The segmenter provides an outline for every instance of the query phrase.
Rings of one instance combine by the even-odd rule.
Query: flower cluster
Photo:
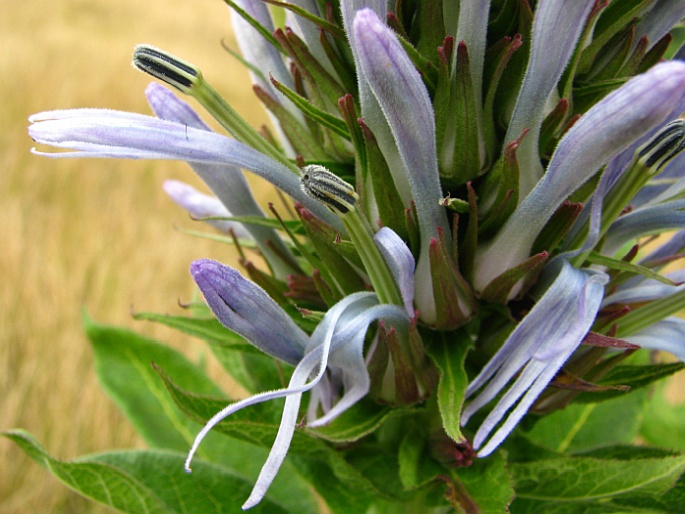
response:
[[[685,14],[682,2],[611,3],[592,0],[539,0],[532,7],[528,1],[394,2],[367,0],[269,2],[285,8],[285,25],[277,28],[266,1],[232,0],[234,29],[244,61],[252,73],[255,93],[272,116],[272,129],[260,133],[248,125],[205,80],[198,68],[148,44],[136,47],[133,64],[179,92],[195,98],[232,136],[212,132],[192,109],[168,88],[153,82],[145,92],[155,116],[91,109],[42,112],[31,117],[30,135],[37,143],[73,151],[35,153],[50,156],[186,160],[214,194],[210,197],[176,181],[164,185],[169,196],[186,210],[231,236],[239,247],[254,247],[269,268],[266,274],[243,260],[249,279],[235,269],[211,260],[194,261],[190,272],[220,324],[291,368],[287,385],[231,404],[211,418],[195,440],[186,468],[207,432],[237,410],[278,397],[286,400],[276,440],[245,508],[260,503],[286,455],[298,423],[303,395],[308,392],[307,427],[327,426],[367,397],[398,410],[437,402],[442,434],[456,445],[470,444],[485,458],[501,445],[527,412],[549,412],[567,405],[591,381],[638,347],[666,350],[685,360],[685,321],[673,316],[685,305],[684,273],[659,273],[685,249],[685,120],[685,62],[662,59],[673,48],[669,31]],[[267,180],[292,199],[295,215],[273,212],[267,217],[252,197],[243,169]],[[446,373],[434,353],[439,341],[456,347],[452,364],[469,384],[449,401],[439,395]],[[653,236],[676,231],[668,243]]]

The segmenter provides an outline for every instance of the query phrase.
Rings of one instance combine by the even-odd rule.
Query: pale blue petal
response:
[[[685,200],[676,200],[657,205],[642,207],[620,217],[611,225],[607,233],[606,240],[601,253],[612,256],[625,244],[633,241],[639,237],[647,235],[685,228]]]
[[[620,285],[615,292],[606,296],[602,304],[602,307],[614,304],[628,304],[641,303],[660,299],[685,290],[685,284],[679,286],[666,284],[652,279],[643,279],[636,282],[627,282]],[[685,269],[681,269],[665,274],[665,277],[677,283],[681,283],[685,282]]]
[[[520,165],[520,199],[524,198],[533,188],[543,175],[543,170],[539,157],[539,132],[545,113],[545,105],[556,86],[574,51],[578,40],[583,31],[586,19],[596,0],[547,0],[539,3],[534,16],[531,52],[527,69],[505,139],[505,143],[513,141],[520,137],[524,129],[531,129],[519,146],[517,155]]]
[[[209,431],[228,416],[245,407],[273,399],[286,397],[286,402],[277,436],[268,458],[262,469],[249,498],[243,506],[245,510],[260,502],[277,473],[285,457],[297,423],[297,417],[302,393],[312,389],[321,381],[327,366],[331,349],[336,331],[344,330],[342,326],[350,309],[367,308],[377,303],[377,297],[372,293],[356,293],[345,298],[330,309],[316,328],[307,345],[310,350],[297,365],[287,388],[258,394],[230,405],[223,409],[210,419],[196,437],[186,460],[185,469],[190,472],[190,463],[200,444]],[[307,381],[311,374],[316,374],[308,383]],[[338,344],[344,344],[343,340]]]
[[[360,68],[360,58],[358,46],[355,42],[355,36],[352,29],[353,21],[357,12],[362,9],[371,9],[381,21],[385,18],[387,10],[385,0],[348,0],[340,4],[345,31],[349,40],[357,71],[358,91],[362,117],[366,125],[371,129],[386,160],[393,178],[394,184],[405,207],[410,207],[412,200],[412,193],[408,178],[408,173],[397,150],[392,132],[382,110]],[[369,175],[365,184],[357,184],[367,199],[374,199],[372,180]]]
[[[334,335],[328,366],[340,371],[345,391],[343,395],[332,408],[319,418],[308,422],[308,426],[313,427],[322,426],[332,421],[352,406],[367,394],[370,386],[370,380],[363,354],[364,342],[369,325],[376,320],[382,319],[396,327],[400,334],[406,334],[409,323],[409,316],[398,306],[385,304],[370,307],[364,306],[356,312],[351,320],[341,320],[342,330]]]
[[[685,363],[685,320],[675,317],[668,317],[653,324],[647,328],[635,334],[625,337],[628,341],[647,349],[665,351],[671,353]]]
[[[83,157],[178,160],[195,163],[234,166],[252,171],[282,190],[320,218],[343,231],[341,221],[320,203],[310,198],[301,191],[299,177],[288,168],[254,149],[227,137],[179,123],[138,114],[100,109],[74,109],[70,110],[43,112],[30,117],[29,133],[36,143],[76,150],[75,152],[47,153],[34,150],[34,153],[51,157]]]
[[[685,3],[681,0],[658,0],[644,16],[642,20],[637,25],[636,29],[634,46],[636,46],[640,39],[645,35],[648,39],[650,48],[669,32],[676,25],[685,17]]]
[[[217,196],[233,216],[249,216],[264,217],[263,212],[256,202],[241,169],[235,166],[189,162],[192,168]],[[202,130],[211,131],[187,103],[177,98],[171,91],[156,83],[151,83],[146,90],[146,96],[155,114],[162,119],[187,125]],[[285,245],[276,231],[270,228],[252,224],[242,227],[249,232],[274,272],[277,278],[284,279],[298,268],[290,251]],[[290,265],[285,264],[284,259],[290,259]]]
[[[421,246],[415,278],[417,307],[424,322],[431,323],[436,318],[429,262],[429,250],[431,239],[438,239],[441,227],[448,247],[451,243],[445,211],[439,204],[441,192],[438,170],[433,108],[427,91],[418,72],[391,29],[386,26],[371,9],[362,9],[356,13],[352,26],[352,43],[355,54],[360,83],[367,82],[392,132],[397,152],[401,159],[416,207],[421,235]]]
[[[500,400],[477,433],[474,447],[478,448],[514,404],[518,403],[491,441],[483,450],[483,455],[492,451],[514,427],[532,403],[578,346],[591,327],[600,305],[608,278],[606,274],[576,269],[564,261],[558,274],[548,289],[512,333],[502,347],[467,388],[467,397],[481,390],[462,413],[462,424],[466,424],[474,413],[497,396],[514,377],[518,376],[508,391]]]
[[[487,243],[480,249],[476,264],[475,286],[480,291],[497,276],[527,259],[535,239],[559,205],[610,160],[661,123],[685,102],[685,63],[667,62],[656,65],[647,72],[632,79],[596,104],[567,132],[558,145],[545,175],[512,215],[491,242]]]
[[[374,235],[374,240],[390,269],[399,287],[405,308],[410,317],[414,317],[413,297],[414,299],[414,282],[415,260],[410,250],[404,241],[391,229],[387,227],[383,227]]]
[[[217,318],[224,326],[246,338],[252,344],[264,352],[290,364],[296,364],[302,359],[308,337],[261,287],[244,278],[237,270],[213,260],[201,259],[191,263],[191,273],[203,294],[209,306]]]
[[[188,212],[192,218],[201,220],[214,227],[220,231],[226,233],[233,232],[236,237],[243,239],[252,239],[250,234],[241,223],[227,220],[213,219],[202,219],[205,218],[226,218],[231,216],[231,214],[220,200],[214,196],[204,194],[188,184],[175,180],[168,180],[163,183],[163,189],[174,202]]]

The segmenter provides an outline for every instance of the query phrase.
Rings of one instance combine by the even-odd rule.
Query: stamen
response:
[[[318,165],[307,165],[302,169],[301,182],[301,186],[304,193],[326,205],[330,210],[339,215],[344,215],[355,210],[355,204],[359,197],[352,186],[322,166]]]
[[[647,167],[652,168],[656,166],[656,171],[658,171],[681,152],[685,149],[685,120],[677,119],[664,126],[664,128],[656,134],[654,138],[645,145],[639,150],[638,157]]]
[[[189,93],[191,88],[201,74],[199,70],[189,63],[184,62],[169,54],[149,45],[137,45],[134,51],[133,58],[134,66],[143,71],[161,80],[185,93]]]

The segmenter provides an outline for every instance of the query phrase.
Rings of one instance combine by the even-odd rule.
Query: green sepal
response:
[[[466,390],[469,380],[465,368],[466,354],[473,348],[474,344],[467,331],[462,329],[450,334],[437,334],[433,341],[428,345],[426,350],[438,369],[439,375],[437,390],[437,402],[445,432],[455,443],[461,444],[467,441],[461,431],[460,421]]]
[[[150,321],[158,323],[183,333],[200,339],[211,345],[218,345],[223,347],[228,350],[233,350],[241,352],[263,355],[261,351],[249,343],[241,336],[230,331],[226,328],[214,317],[204,318],[181,316],[177,316],[148,312],[132,313],[133,319]]]
[[[435,114],[436,138],[440,170],[441,175],[447,172],[446,167],[445,156],[451,154],[452,148],[445,148],[446,145],[451,145],[452,141],[446,135],[447,132],[453,130],[454,111],[450,101],[452,87],[450,77],[452,59],[454,48],[454,38],[449,36],[444,39],[442,46],[438,46],[437,50],[438,60],[438,71],[435,92],[433,96],[433,110]]]
[[[637,73],[644,73],[659,62],[661,61],[667,51],[672,40],[672,36],[669,32],[664,37],[654,44],[650,50],[646,54],[640,63]]]
[[[617,75],[619,77],[631,77],[637,74],[641,63],[645,57],[649,47],[649,41],[647,36],[642,36],[638,41],[632,53],[623,66]]]
[[[264,37],[265,39],[281,53],[285,53],[283,48],[281,45],[269,30],[268,30],[255,19],[248,14],[248,13],[232,0],[223,0],[227,5],[239,15]]]
[[[346,92],[333,76],[321,65],[311,53],[304,42],[291,30],[286,27],[285,31],[281,29],[275,30],[275,37],[282,45],[296,64],[309,86],[309,92],[313,103],[320,109],[328,111],[328,107],[336,106],[338,99],[344,96]]]
[[[507,35],[518,32],[520,3],[524,3],[517,0],[505,0],[493,3],[490,9],[488,24],[488,33],[491,40],[497,40],[501,39]],[[458,19],[458,15],[455,17]]]
[[[431,62],[427,59],[406,39],[400,36],[398,40],[418,71],[421,75],[424,83],[431,97],[435,92],[438,72]]]
[[[345,139],[350,140],[350,133],[345,122],[327,112],[322,110],[315,106],[305,98],[271,77],[270,79],[275,88],[285,96],[298,107],[301,112],[320,125],[326,127]]]
[[[435,330],[451,330],[463,325],[473,316],[477,305],[473,292],[469,284],[456,267],[444,243],[444,235],[440,232],[440,239],[432,239],[429,244],[429,256],[434,300],[437,315],[434,326]]]
[[[304,225],[310,243],[315,249],[318,256],[315,268],[320,270],[326,282],[337,290],[339,295],[338,300],[352,293],[365,290],[365,285],[364,281],[347,259],[351,257],[359,269],[364,269],[358,256],[341,254],[342,247],[335,242],[341,237],[337,231],[324,223],[303,208],[299,208],[298,213]]]
[[[313,23],[321,29],[338,38],[344,40],[346,36],[343,30],[338,26],[322,18],[315,15],[303,8],[293,3],[274,0],[261,0],[266,3],[274,5],[291,11],[295,14]]]
[[[387,329],[381,324],[378,331],[378,344],[386,346],[393,365],[392,369],[394,381],[394,397],[386,400],[395,404],[402,405],[416,403],[420,399],[418,386],[415,380],[410,357],[405,347],[402,343],[394,327]]]
[[[283,132],[297,154],[302,156],[306,161],[313,161],[324,160],[328,157],[324,149],[319,143],[288,109],[264,90],[257,85],[253,85],[253,89],[257,97],[262,103],[274,116],[277,120]]]
[[[436,64],[435,49],[442,43],[445,36],[442,29],[444,26],[442,1],[416,2],[416,16],[411,31],[411,41],[417,41],[416,46],[417,51],[423,56]]]
[[[496,123],[501,120],[495,120],[494,107],[496,95],[502,77],[512,57],[523,44],[520,33],[512,37],[506,37],[496,43],[486,51],[483,85],[486,85],[483,109],[483,131],[486,159],[486,164],[493,161],[497,150],[497,132]]]
[[[599,62],[595,63],[594,68],[590,73],[591,80],[600,82],[606,80],[612,79],[620,76],[620,72],[632,50],[635,38],[636,23],[634,22],[629,24],[612,38],[606,46],[612,48],[613,53],[611,56],[607,56]]]
[[[324,31],[320,31],[319,41],[327,57],[338,77],[344,90],[352,92],[357,91],[356,74],[350,48],[340,40],[336,39],[333,45]]]
[[[480,147],[480,129],[478,115],[479,108],[476,104],[476,96],[473,88],[468,50],[465,43],[461,42],[457,45],[455,68],[452,73],[452,81],[451,102],[454,102],[454,117],[452,121],[454,127],[452,160],[451,165],[448,169],[441,170],[443,174],[441,178],[446,187],[461,185],[479,176],[481,172]]]
[[[553,252],[565,237],[582,211],[583,205],[579,203],[573,203],[565,201],[555,212],[537,237],[532,248],[531,253],[536,254],[544,251]]]
[[[485,287],[481,293],[480,297],[484,300],[494,303],[505,304],[508,300],[510,293],[519,282],[523,280],[523,286],[520,294],[526,291],[543,267],[549,256],[548,252],[542,252],[532,256],[516,266],[506,271],[495,278]]]
[[[559,138],[563,135],[561,130],[564,128],[565,122],[569,113],[569,104],[568,100],[561,98],[555,107],[545,118],[541,126],[539,138],[539,152],[544,157],[551,156],[557,143]]]
[[[353,94],[346,94],[338,100],[338,108],[345,123],[356,155],[355,162],[355,180],[354,180],[356,191],[360,198],[358,204],[368,218],[373,210],[375,200],[375,196],[367,163],[366,147],[360,124],[358,121],[357,107]]]
[[[498,84],[506,84],[506,87],[496,87],[491,93],[495,96],[492,100],[493,106],[490,111],[484,110],[483,118],[487,121],[489,116],[495,124],[495,133],[498,127],[505,127],[509,125],[512,108],[516,103],[527,68],[531,45],[532,35],[533,13],[528,0],[516,0],[518,16],[513,17],[518,21],[518,27],[511,32],[515,34],[510,44],[515,45],[506,51],[511,52],[502,63],[503,67]],[[487,57],[489,56],[486,50],[486,63],[484,71],[484,78],[487,77],[488,69]],[[512,34],[510,32],[501,35],[499,39]],[[488,94],[491,92],[488,85]],[[488,102],[486,93],[485,101]],[[490,83],[484,81],[484,85]]]
[[[529,130],[524,130],[523,134],[516,140],[507,144],[500,160],[488,176],[492,175],[496,180],[497,194],[494,202],[485,215],[480,215],[478,231],[479,238],[486,239],[498,231],[517,207],[519,198],[519,164],[516,156],[519,145]],[[493,184],[486,179],[485,188]]]
[[[582,50],[577,69],[579,75],[587,74],[603,52],[613,53],[614,48],[609,47],[608,43],[636,18],[643,14],[648,6],[656,0],[625,0],[620,2],[612,2],[604,8],[595,24],[591,43]]]
[[[358,122],[364,142],[365,152],[365,160],[362,166],[366,180],[370,180],[373,188],[373,192],[380,219],[383,220],[384,225],[392,229],[405,241],[408,237],[408,230],[404,213],[405,207],[402,203],[401,197],[395,185],[391,172],[374,135],[362,119]]]
[[[475,266],[475,261],[478,247],[479,237],[479,207],[477,203],[477,196],[470,182],[467,185],[469,208],[469,213],[466,231],[463,241],[460,242],[458,256],[454,256],[455,261],[458,259],[460,267],[464,276],[470,279],[473,277],[473,273]]]

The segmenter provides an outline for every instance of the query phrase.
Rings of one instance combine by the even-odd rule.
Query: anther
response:
[[[133,65],[140,70],[145,72],[161,80],[187,94],[197,80],[200,75],[200,71],[192,65],[181,60],[161,50],[149,45],[137,45],[134,51],[133,58]]]
[[[318,165],[308,165],[302,168],[301,183],[301,187],[304,193],[326,205],[330,210],[337,214],[343,215],[355,210],[355,204],[359,197],[352,186],[322,166]]]
[[[658,171],[681,152],[685,149],[685,120],[677,119],[667,124],[646,144],[639,150],[638,157],[647,167],[652,168],[656,167],[656,171]]]

